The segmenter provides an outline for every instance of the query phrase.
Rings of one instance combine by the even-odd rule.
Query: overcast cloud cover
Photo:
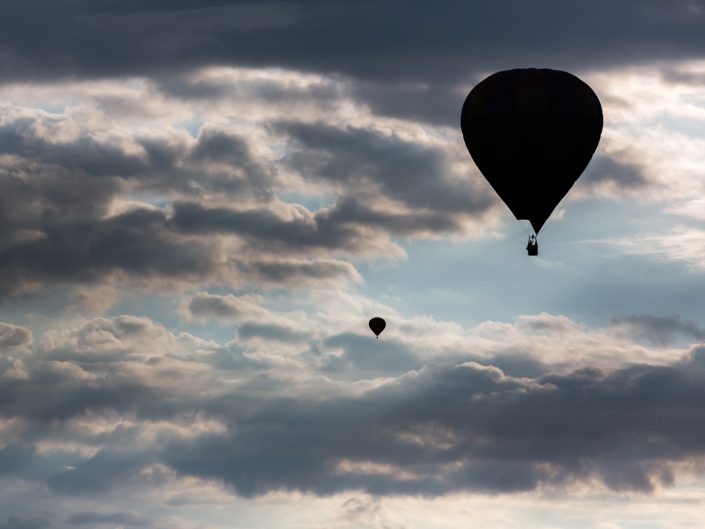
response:
[[[0,529],[143,528],[453,529],[462,527],[632,529],[700,526],[705,499],[705,320],[705,1],[448,1],[6,0],[0,4]],[[461,104],[474,83],[497,70],[530,66],[566,69],[588,81],[602,101],[605,124],[599,151],[543,234],[541,258],[526,258],[524,232],[469,159],[458,128]],[[385,317],[389,326],[377,341],[366,327],[371,316]]]

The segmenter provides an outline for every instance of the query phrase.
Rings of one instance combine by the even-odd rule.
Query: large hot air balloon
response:
[[[602,110],[598,97],[588,85],[572,74],[558,70],[530,68],[502,71],[489,76],[474,87],[465,100],[461,116],[461,126],[465,143],[472,158],[482,173],[516,218],[528,220],[537,234],[560,202],[587,166],[599,142],[603,121]],[[535,236],[527,248],[531,256],[538,253]]]
[[[368,324],[370,328],[378,339],[380,333],[385,329],[386,323],[384,319],[380,317],[373,317]]]

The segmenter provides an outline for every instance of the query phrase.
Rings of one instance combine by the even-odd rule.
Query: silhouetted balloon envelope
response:
[[[372,331],[378,339],[380,333],[385,329],[386,325],[385,320],[379,317],[373,317],[369,322],[369,326]]]
[[[599,142],[603,124],[602,110],[598,97],[588,85],[572,74],[558,70],[530,68],[502,71],[489,76],[474,87],[465,100],[461,116],[461,126],[466,146],[476,165],[516,218],[529,220],[536,233],[540,231],[547,219],[587,166]]]

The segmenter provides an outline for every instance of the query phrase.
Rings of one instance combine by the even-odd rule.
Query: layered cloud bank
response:
[[[645,316],[624,318],[603,330],[588,330],[563,317],[544,315],[525,317],[513,324],[488,323],[467,331],[428,321],[409,321],[381,343],[354,331],[325,335],[285,314],[273,314],[247,300],[201,294],[185,305],[191,313],[239,320],[239,339],[225,345],[170,331],[150,320],[130,316],[86,321],[81,327],[49,331],[34,340],[28,328],[2,324],[2,458],[5,478],[35,481],[61,495],[94,495],[132,487],[151,487],[154,471],[178,479],[196,478],[217,483],[239,496],[256,496],[284,490],[324,495],[360,489],[376,495],[418,494],[441,495],[459,491],[502,492],[532,491],[540,487],[569,488],[587,484],[619,491],[645,491],[672,486],[679,474],[696,472],[704,457],[702,431],[692,426],[704,420],[701,403],[705,395],[705,348],[664,348],[673,333],[692,334],[694,330],[682,320],[661,320],[661,333],[639,346],[624,335],[639,336],[639,325],[658,333]],[[435,345],[415,339],[414,330],[422,334],[433,330]]]
[[[356,264],[369,259],[397,259],[405,256],[399,240],[495,237],[501,220],[509,220],[506,210],[471,164],[456,128],[375,113],[356,92],[356,81],[290,71],[215,68],[183,74],[184,92],[173,93],[149,77],[122,81],[64,81],[48,85],[6,84],[1,88],[0,159],[2,198],[0,261],[4,297],[46,287],[120,282],[125,285],[182,288],[186,285],[273,288],[310,284],[313,278],[342,283],[359,280]],[[702,192],[703,139],[683,131],[673,119],[685,115],[701,124],[705,118],[697,99],[697,87],[681,75],[702,73],[702,63],[683,63],[676,78],[660,77],[649,70],[593,76],[608,117],[601,150],[571,195],[573,201],[593,197],[663,204],[662,211],[696,222],[699,218],[692,194]],[[630,244],[666,260],[699,259],[697,245],[686,237],[698,228],[681,226],[675,234],[636,235],[607,241],[624,253],[633,253]],[[659,94],[680,89],[681,99],[667,99]],[[635,82],[647,85],[637,98]]]
[[[431,10],[425,4],[396,1],[377,3],[270,1],[256,3],[231,1],[123,2],[116,1],[44,3],[39,0],[11,0],[3,6],[3,75],[39,79],[56,76],[107,77],[182,70],[204,65],[231,64],[270,67],[285,66],[305,71],[337,73],[385,83],[426,82],[442,85],[452,80],[465,79],[468,73],[540,60],[577,66],[622,66],[646,60],[668,60],[701,57],[703,6],[698,0],[679,0],[666,5],[657,1],[625,1],[616,6],[605,4],[587,6],[576,1],[558,3],[544,0],[529,6],[515,0],[498,7],[450,0]]]
[[[309,105],[289,113],[289,121],[273,120],[271,107],[249,94],[231,104],[225,94],[205,107],[162,95],[151,82],[126,89],[119,83],[76,83],[58,86],[51,97],[40,89],[7,86],[7,97],[14,98],[21,89],[26,105],[61,105],[62,111],[52,112],[6,102],[2,119],[2,234],[2,289],[5,295],[58,284],[96,283],[118,279],[139,284],[190,283],[287,287],[310,278],[349,281],[358,278],[353,266],[340,259],[404,255],[391,236],[416,237],[477,233],[481,222],[490,218],[497,204],[479,179],[458,163],[458,150],[409,122],[396,127],[383,121],[374,126],[372,116],[357,116],[358,125],[322,122],[324,108],[308,93]],[[307,83],[307,76],[283,72],[264,79],[286,96]],[[252,82],[253,72],[226,72],[231,89]],[[136,123],[136,114],[120,111],[130,104],[136,113],[152,111]],[[237,119],[244,106],[252,106],[242,120]],[[72,101],[77,92],[85,98],[78,105]],[[190,130],[189,120],[199,123],[198,130]],[[347,101],[344,96],[334,102],[341,106]],[[223,121],[220,117],[225,108],[230,115]]]

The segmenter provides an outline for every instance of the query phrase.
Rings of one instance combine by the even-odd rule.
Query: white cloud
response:
[[[622,253],[629,255],[640,255],[647,256],[660,261],[671,262],[680,262],[688,266],[692,271],[699,272],[705,269],[705,230],[683,226],[673,227],[670,233],[657,233],[638,235],[633,237],[608,239],[592,242],[608,244],[612,246]]]

